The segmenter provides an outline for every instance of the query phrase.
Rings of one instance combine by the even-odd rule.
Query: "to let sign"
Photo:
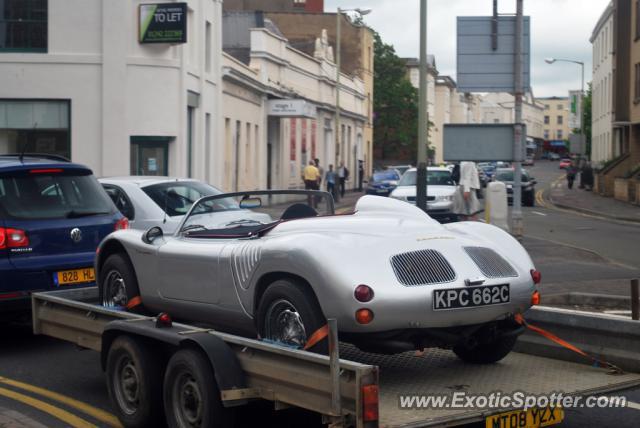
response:
[[[140,43],[187,43],[187,3],[162,3],[160,4],[143,4],[139,6],[139,39]]]

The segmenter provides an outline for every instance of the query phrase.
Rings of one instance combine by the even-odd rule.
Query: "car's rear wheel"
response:
[[[507,356],[512,350],[515,345],[517,339],[517,335],[511,335],[507,336],[502,336],[493,341],[485,343],[481,343],[474,346],[462,345],[458,345],[453,348],[453,352],[462,360],[469,363],[478,364],[490,364],[501,360]]]
[[[139,289],[137,279],[133,267],[125,254],[117,253],[108,257],[100,270],[99,285],[100,302],[106,307],[128,307],[133,298],[139,297]]]
[[[267,288],[260,301],[257,313],[258,330],[262,338],[275,342],[298,348],[304,348],[312,335],[326,324],[326,320],[315,296],[307,287],[287,279],[276,281]],[[328,340],[325,338],[309,348],[310,351],[324,354],[328,354]]]

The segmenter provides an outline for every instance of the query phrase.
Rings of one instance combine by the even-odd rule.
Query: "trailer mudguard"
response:
[[[176,325],[169,327],[157,327],[154,319],[134,320],[128,321],[124,320],[112,321],[105,327],[102,337],[101,361],[103,370],[105,369],[108,352],[112,342],[119,336],[125,334],[131,336],[136,336],[150,343],[157,342],[167,345],[171,348],[176,349],[187,347],[200,349],[207,357],[212,367],[219,390],[223,391],[247,388],[244,373],[232,349],[219,337],[206,331],[200,332],[194,332],[192,327]],[[248,400],[244,399],[222,401],[225,407],[232,407],[246,404]]]

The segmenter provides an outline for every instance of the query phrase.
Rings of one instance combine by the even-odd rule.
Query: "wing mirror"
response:
[[[154,226],[145,232],[142,237],[142,241],[147,244],[151,244],[158,238],[164,237],[163,236],[163,231],[160,227],[156,226]]]

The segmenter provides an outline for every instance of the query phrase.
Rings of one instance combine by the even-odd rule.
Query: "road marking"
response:
[[[85,420],[78,417],[69,412],[49,404],[43,401],[35,399],[26,395],[15,392],[11,390],[0,387],[0,395],[22,403],[53,416],[68,425],[74,428],[97,428],[97,426],[90,423]]]
[[[113,428],[122,428],[122,426],[117,418],[113,415],[103,410],[61,394],[36,386],[6,378],[0,376],[0,383],[34,393],[66,405],[79,411],[99,421],[104,423]]]
[[[532,211],[532,213],[540,216],[547,216],[547,214],[535,211]]]
[[[627,407],[636,410],[640,410],[640,404],[633,402],[627,401],[626,406]]]

